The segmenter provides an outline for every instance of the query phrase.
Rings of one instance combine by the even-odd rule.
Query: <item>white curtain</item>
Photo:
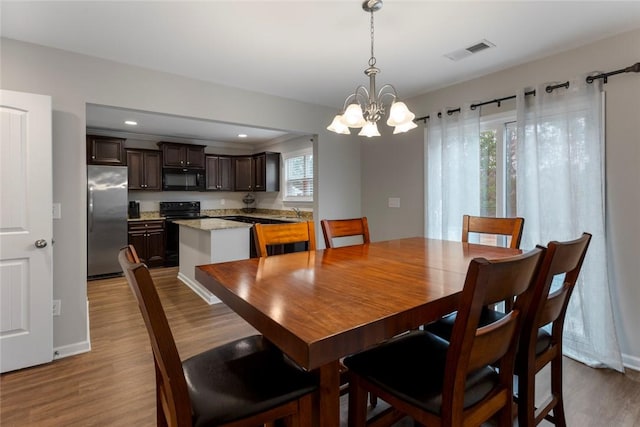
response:
[[[462,232],[462,218],[463,214],[480,215],[480,124],[479,109],[471,110],[469,104],[461,107],[461,112],[449,115],[446,109],[442,111],[439,118],[437,113],[430,114],[429,122],[426,130],[427,134],[425,151],[427,170],[426,221],[425,228],[427,237],[460,241]]]
[[[536,96],[525,96],[523,89],[517,96],[517,124],[518,128],[517,157],[517,213],[526,219],[521,246],[525,249],[554,240],[574,240],[586,231],[593,235],[576,288],[571,298],[564,327],[564,354],[591,366],[608,367],[621,371],[623,367],[615,330],[609,287],[605,229],[605,195],[603,94],[600,80],[588,85],[583,77],[570,82],[569,89],[559,88],[547,94],[544,84],[536,88]]]

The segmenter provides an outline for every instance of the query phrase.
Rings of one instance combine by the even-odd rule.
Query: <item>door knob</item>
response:
[[[35,242],[35,246],[38,248],[45,248],[47,245],[47,241],[43,239],[40,239]]]

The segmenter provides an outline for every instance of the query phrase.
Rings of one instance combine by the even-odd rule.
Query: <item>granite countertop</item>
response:
[[[172,221],[176,224],[185,226],[201,230],[207,231],[227,229],[238,228],[250,228],[252,224],[216,218],[204,218],[202,219],[190,219],[178,220]]]
[[[207,215],[211,217],[210,219],[219,219],[216,217],[229,216],[237,216],[255,218],[271,219],[290,222],[300,222],[312,220],[312,212],[302,212],[302,217],[298,218],[292,214],[288,214],[288,211],[278,211],[274,210],[267,213],[258,212],[252,213],[248,213],[232,211],[203,210],[201,215]],[[137,221],[164,220],[165,218],[155,211],[140,212],[140,218],[130,218],[127,220],[132,222]],[[197,221],[195,220],[184,220],[187,221]]]

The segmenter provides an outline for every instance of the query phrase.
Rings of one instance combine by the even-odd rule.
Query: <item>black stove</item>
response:
[[[187,202],[160,202],[159,206],[160,216],[164,217],[168,220],[175,219],[188,219],[209,218],[205,215],[201,215],[200,202],[198,201],[189,201]]]
[[[175,266],[179,265],[179,226],[173,222],[174,220],[187,219],[195,219],[208,218],[208,216],[201,214],[200,201],[188,201],[186,202],[160,202],[159,206],[160,216],[164,217],[166,221],[166,241],[165,266]]]

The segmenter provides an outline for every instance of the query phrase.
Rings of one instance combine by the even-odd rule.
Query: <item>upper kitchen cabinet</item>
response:
[[[158,145],[162,148],[163,167],[201,168],[205,168],[205,161],[204,146],[187,144],[183,144],[163,142],[159,142]]]
[[[266,152],[250,156],[234,158],[235,178],[235,191],[241,191],[268,192],[279,191],[280,176],[280,153]]]
[[[127,149],[128,179],[128,190],[135,190],[162,191],[161,164],[161,151],[151,150]]]
[[[207,155],[206,158],[206,190],[223,191],[234,191],[233,158],[229,156]]]
[[[254,185],[253,160],[251,156],[246,156],[242,157],[234,157],[233,161],[234,163],[234,187],[235,191],[254,191]]]
[[[280,153],[268,152],[254,155],[253,158],[254,162],[255,180],[255,191],[275,192],[280,190]]]
[[[126,139],[102,136],[87,135],[87,164],[102,165],[126,165],[126,156],[124,146]]]

